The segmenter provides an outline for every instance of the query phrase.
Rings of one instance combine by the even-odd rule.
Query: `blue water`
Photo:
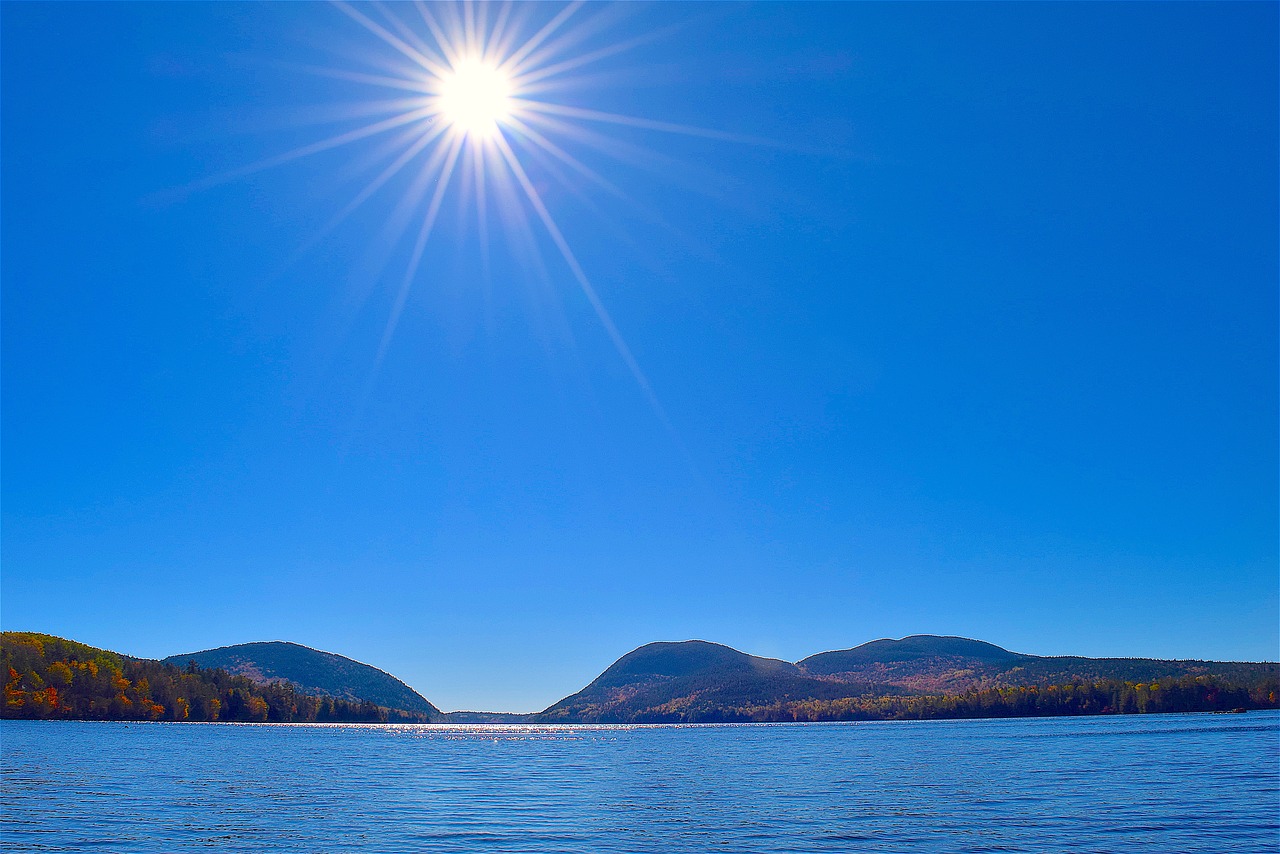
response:
[[[1280,715],[1270,712],[1241,715],[1182,715],[998,721],[652,727],[348,726],[5,722],[0,727],[0,851],[569,852],[1275,852],[1280,850]]]

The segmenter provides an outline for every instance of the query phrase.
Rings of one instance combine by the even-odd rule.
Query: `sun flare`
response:
[[[564,103],[557,97],[573,91],[575,99],[595,85],[588,67],[624,53],[647,40],[647,35],[589,48],[583,43],[613,23],[616,7],[572,2],[567,5],[463,2],[451,3],[356,4],[335,0],[334,6],[382,45],[368,56],[372,70],[323,65],[302,67],[316,75],[370,86],[391,94],[344,104],[320,122],[352,121],[340,131],[190,186],[211,186],[308,156],[361,143],[369,147],[354,168],[370,177],[307,245],[312,247],[384,188],[398,188],[398,197],[383,229],[384,261],[401,238],[412,234],[412,243],[374,361],[375,371],[387,351],[414,284],[433,261],[429,245],[439,219],[451,204],[459,220],[472,211],[487,260],[490,245],[510,245],[529,269],[546,271],[541,253],[552,247],[592,308],[619,355],[663,423],[668,420],[648,380],[584,270],[544,198],[548,188],[589,200],[588,192],[595,189],[631,202],[628,195],[589,161],[606,158],[660,173],[670,168],[669,159],[627,139],[613,138],[608,128],[721,139],[753,142],[753,138]],[[503,229],[503,235],[489,238],[491,219]]]
[[[497,133],[499,123],[510,117],[512,85],[509,77],[496,66],[476,59],[467,59],[457,64],[441,81],[438,105],[442,116],[454,127],[466,134],[483,138],[490,137]]]

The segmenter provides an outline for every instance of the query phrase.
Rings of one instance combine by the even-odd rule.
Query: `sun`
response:
[[[546,180],[591,203],[585,191],[595,189],[629,200],[625,192],[576,153],[575,148],[631,166],[657,166],[667,158],[629,140],[637,130],[768,145],[772,141],[564,103],[556,96],[572,92],[575,100],[595,82],[587,68],[648,41],[648,34],[589,49],[583,44],[614,22],[613,7],[574,0],[566,5],[484,2],[368,4],[334,0],[334,7],[382,43],[383,52],[371,54],[372,70],[327,66],[302,66],[314,75],[374,86],[385,94],[317,113],[316,122],[352,122],[338,132],[188,186],[209,187],[315,154],[381,138],[354,168],[374,174],[306,245],[311,248],[385,187],[400,186],[399,197],[382,232],[388,248],[417,227],[373,364],[381,364],[416,280],[430,267],[429,241],[447,203],[456,199],[458,217],[474,210],[479,241],[487,258],[490,244],[510,243],[547,277],[540,244],[548,239],[593,310],[617,352],[661,420],[671,428],[659,400],[544,199]],[[503,238],[489,239],[490,218],[504,228]],[[614,139],[606,129],[624,128],[628,139]],[[531,176],[525,164],[536,164],[540,171]],[[420,20],[402,16],[410,8]]]
[[[464,134],[482,139],[492,137],[499,132],[499,124],[511,116],[512,80],[497,65],[476,59],[468,59],[458,62],[440,81],[438,106],[440,113],[449,124]]]

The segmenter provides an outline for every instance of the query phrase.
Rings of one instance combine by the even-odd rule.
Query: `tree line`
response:
[[[765,722],[1041,717],[1174,712],[1204,712],[1278,708],[1280,680],[1272,672],[1245,680],[1209,675],[1191,675],[1138,682],[1114,679],[1076,680],[1062,684],[989,687],[954,693],[913,694],[866,690],[852,697],[778,692],[778,700],[766,699],[769,692],[732,690],[733,683],[716,690],[698,690],[654,703],[635,696],[629,704],[590,702],[532,717],[537,720],[610,723]],[[379,706],[371,702],[302,694],[288,681],[259,684],[221,669],[203,669],[192,662],[184,667],[153,660],[135,659],[49,635],[0,632],[0,672],[4,679],[4,701],[0,717],[33,719],[354,723],[358,722],[429,723],[428,715]]]
[[[429,721],[426,715],[379,706],[371,702],[302,694],[289,682],[258,684],[220,669],[203,669],[192,663],[182,668],[159,661],[131,658],[56,637],[32,633],[0,632],[0,673],[5,674],[4,702],[0,717],[30,719],[275,722],[373,722],[412,723]]]
[[[1263,678],[1245,684],[1207,675],[1162,678],[1146,682],[1111,680],[1082,681],[1059,685],[990,687],[951,694],[874,696],[870,695],[832,699],[797,699],[732,707],[703,705],[694,696],[647,709],[613,710],[607,722],[644,723],[677,722],[785,722],[910,720],[1041,717],[1190,712],[1222,712],[1279,708],[1280,685],[1275,678]]]

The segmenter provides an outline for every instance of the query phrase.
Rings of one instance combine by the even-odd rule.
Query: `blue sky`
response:
[[[398,314],[395,307],[425,204],[409,209],[409,235],[387,236],[413,169],[397,174],[333,230],[323,228],[394,157],[379,134],[265,169],[208,180],[372,121],[352,114],[388,91],[315,70],[403,69],[405,57],[336,6],[5,4],[2,41],[3,623],[150,657],[251,640],[287,639],[349,655],[395,673],[443,708],[538,709],[581,687],[619,655],[648,640],[704,638],[784,659],[910,633],[963,634],[1032,653],[1257,659],[1280,656],[1277,539],[1277,9],[1264,4],[587,6],[565,22],[564,60],[628,41],[634,46],[563,75],[553,102],[717,132],[706,136],[565,118],[563,148],[618,191],[536,157],[521,162],[654,392],[647,398],[556,246],[528,207],[490,199],[487,238],[451,188]],[[560,7],[529,8],[528,35]],[[397,7],[406,26],[426,29],[410,7]]]

